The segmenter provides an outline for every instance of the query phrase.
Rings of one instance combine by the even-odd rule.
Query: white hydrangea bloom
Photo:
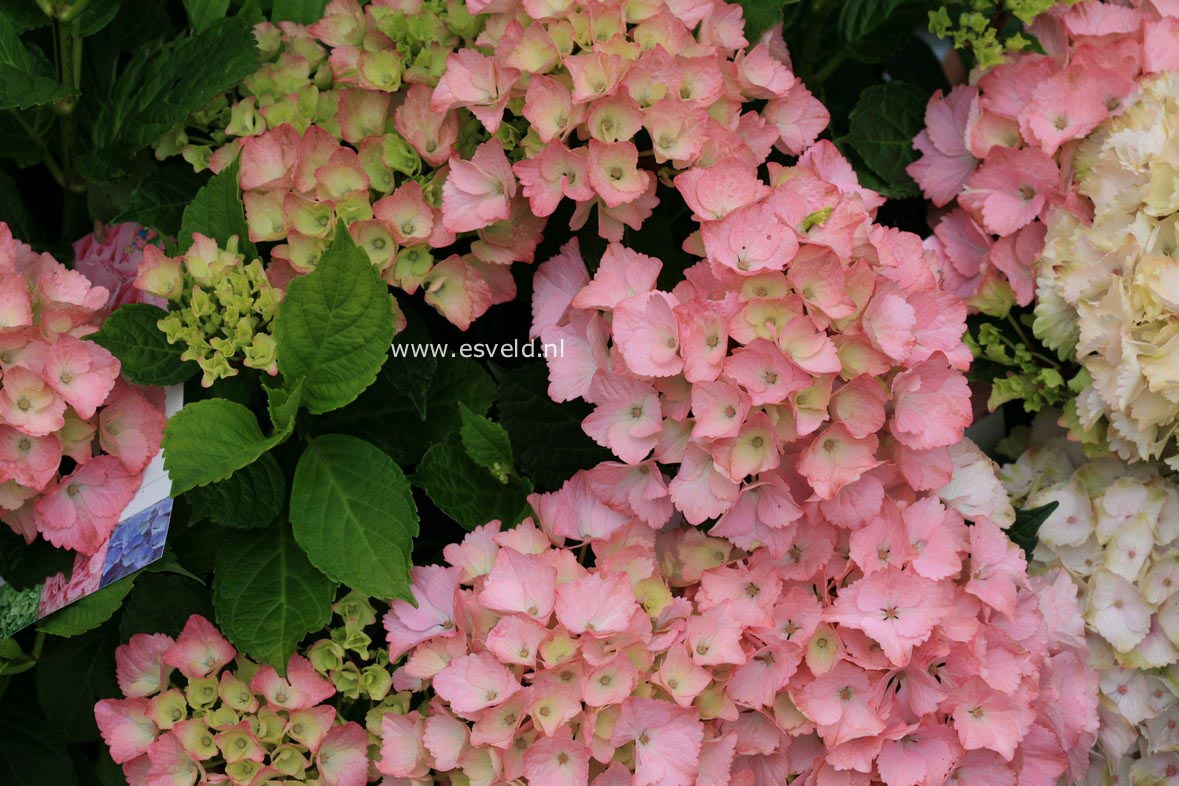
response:
[[[1074,354],[1089,375],[1090,385],[1076,397],[1076,423],[1085,431],[1099,427],[1110,447],[1127,461],[1164,459],[1179,469],[1179,287],[1179,244],[1176,233],[1179,209],[1179,74],[1169,72],[1144,83],[1124,112],[1108,121],[1083,142],[1076,155],[1077,190],[1093,202],[1093,220],[1088,224],[1068,210],[1058,210],[1050,217],[1044,251],[1038,263],[1035,333],[1050,347],[1067,357]]]
[[[1054,503],[1058,505],[1040,526],[1038,544],[1029,563],[1030,573],[1069,577],[1076,586],[1077,602],[1084,612],[1091,663],[1099,672],[1101,725],[1095,762],[1083,786],[1154,784],[1153,776],[1179,764],[1179,484],[1159,473],[1157,464],[1141,462],[1129,464],[1113,458],[1086,459],[1048,414],[1037,419],[1029,445],[1017,459],[1003,466],[999,475],[1016,508],[1031,509]]]

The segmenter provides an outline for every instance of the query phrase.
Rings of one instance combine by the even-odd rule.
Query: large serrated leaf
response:
[[[229,8],[229,0],[183,0],[183,4],[193,28],[198,32],[205,30],[218,20],[224,18]]]
[[[430,448],[417,466],[413,479],[439,509],[466,529],[471,530],[493,519],[498,519],[510,525],[519,522],[528,512],[526,497],[531,490],[526,483],[515,477],[506,478],[502,481],[495,479],[469,456],[464,444],[453,436]]]
[[[154,167],[152,173],[136,185],[131,193],[129,202],[114,219],[112,223],[131,221],[152,228],[165,235],[174,236],[179,235],[183,215],[205,183],[206,177],[196,172],[186,163],[173,163]]]
[[[322,18],[328,0],[274,0],[271,16],[271,22],[289,21],[301,24],[311,24]]]
[[[219,550],[214,573],[213,602],[218,625],[233,644],[248,655],[283,670],[303,637],[324,627],[330,620],[336,585],[316,569],[297,545],[286,526],[273,529],[235,533]]]
[[[506,483],[508,478],[513,472],[514,462],[509,435],[503,427],[487,418],[472,411],[465,404],[459,403],[461,417],[460,438],[467,454],[476,464],[487,470],[494,477],[502,483]]]
[[[743,10],[745,25],[744,31],[746,37],[751,43],[757,40],[763,32],[781,23],[783,18],[782,11],[785,0],[738,0]]]
[[[140,575],[133,589],[127,598],[119,622],[120,637],[125,640],[137,633],[161,633],[175,637],[179,634],[188,618],[193,614],[199,614],[208,618],[214,617],[209,595],[209,589],[201,583],[186,576],[174,573],[162,574],[149,572]]]
[[[108,620],[119,610],[123,601],[134,586],[136,576],[132,575],[115,582],[91,594],[84,597],[41,620],[37,625],[38,630],[53,635],[63,637],[72,637],[80,635],[98,627]]]
[[[188,495],[196,515],[226,527],[246,529],[262,528],[271,524],[281,512],[286,499],[286,482],[276,460],[269,454],[263,454],[258,460],[236,471],[224,480],[189,490]]]
[[[920,191],[905,169],[916,157],[912,141],[914,137],[923,127],[924,112],[928,97],[925,90],[899,81],[871,87],[863,91],[849,118],[849,132],[842,142],[850,145],[870,170],[883,184],[882,193],[893,198],[919,195]]]
[[[196,487],[223,480],[239,469],[248,465],[289,436],[290,428],[278,431],[269,436],[263,434],[254,414],[243,405],[223,399],[209,399],[190,403],[170,418],[165,428],[163,440],[164,463],[172,482],[172,494],[177,495]]]
[[[330,414],[314,424],[319,433],[346,433],[361,437],[378,447],[403,466],[416,463],[431,445],[458,431],[461,424],[459,402],[480,416],[488,411],[495,397],[495,383],[475,361],[462,358],[440,358],[424,389],[425,395],[422,400],[415,386],[406,381],[412,377],[413,359],[393,357],[384,365],[376,382],[350,407]],[[419,405],[420,400],[427,402],[425,408]]]
[[[5,15],[0,14],[0,109],[22,109],[59,102],[74,95],[74,91],[42,70],[44,57],[38,61],[20,39],[18,29]]]
[[[418,535],[418,516],[409,485],[400,468],[376,447],[360,439],[344,435],[326,435],[310,441],[295,470],[290,501],[290,516],[295,537],[314,565],[326,575],[368,595],[384,599],[412,597],[409,588],[413,539]]]
[[[53,726],[56,738],[69,742],[88,742],[99,738],[98,729],[94,719],[93,707],[97,701],[117,694],[114,663],[111,652],[117,642],[114,626],[108,626],[90,633],[78,640],[53,640],[47,645],[34,673],[38,697],[47,718]]]
[[[864,62],[878,63],[886,60],[903,46],[912,32],[925,23],[929,12],[943,5],[942,0],[842,0],[837,25],[844,52],[850,58]]]
[[[291,379],[303,378],[303,405],[315,415],[348,405],[372,384],[385,361],[395,332],[393,302],[386,285],[364,251],[356,246],[342,225],[338,225],[333,242],[324,253],[313,272],[292,280],[275,319],[274,335],[278,345],[278,365],[284,376]]]
[[[181,360],[183,349],[180,345],[170,345],[157,323],[167,315],[164,310],[150,304],[134,303],[124,305],[113,312],[98,331],[87,338],[108,349],[120,362],[123,375],[135,384],[166,386],[178,384],[193,376],[200,370],[194,362]]]
[[[182,36],[169,42],[142,45],[120,75],[113,91],[104,103],[93,125],[92,151],[84,157],[83,166],[87,173],[112,179],[117,178],[132,155],[157,140],[171,129],[185,121],[189,114],[205,107],[210,101],[226,92],[256,69],[259,55],[249,18],[240,16],[216,21],[199,34]]]

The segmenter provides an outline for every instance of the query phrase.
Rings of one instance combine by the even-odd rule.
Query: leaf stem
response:
[[[1006,316],[1006,320],[1010,323],[1031,356],[1049,364],[1054,368],[1059,370],[1061,365],[1047,356],[1033,350],[1034,344],[1027,336],[1018,322],[1009,311]]]
[[[839,51],[825,63],[823,67],[814,74],[814,81],[821,84],[831,77],[846,60],[846,54],[841,51]]]
[[[41,150],[44,156],[43,162],[58,185],[64,189],[66,185],[65,177],[61,167],[43,138],[26,121],[22,113],[16,110],[11,110],[13,116],[28,136]]]

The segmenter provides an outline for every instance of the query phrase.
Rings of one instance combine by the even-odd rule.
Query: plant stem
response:
[[[809,24],[815,32],[807,40],[800,62],[801,68],[795,72],[804,75],[804,81],[813,89],[817,88],[820,80],[814,69],[822,41],[821,32],[825,25],[828,16],[841,5],[842,0],[813,0]]]
[[[40,147],[44,157],[43,162],[57,184],[64,189],[66,185],[63,170],[44,140],[26,121],[22,113],[16,110],[11,110],[13,116],[26,133],[31,141]]]
[[[80,91],[82,74],[82,50],[83,44],[80,22],[77,16],[90,0],[79,0],[76,4],[60,13],[55,32],[55,51],[57,55],[59,79],[73,90],[74,96],[58,105],[56,109],[61,118],[60,127],[60,151],[61,169],[65,192],[62,210],[62,233],[68,238],[81,232],[80,225],[84,223],[84,204],[79,197],[86,192],[86,184],[75,172],[78,126],[76,113],[77,95]]]
[[[826,62],[823,67],[816,72],[813,79],[818,83],[823,83],[832,76],[835,72],[846,60],[846,55],[842,52],[838,52]]]
[[[1007,320],[1012,326],[1032,357],[1040,360],[1049,364],[1054,368],[1059,370],[1061,368],[1060,364],[1048,357],[1033,350],[1034,343],[1029,339],[1018,322],[1009,311],[1006,317]]]

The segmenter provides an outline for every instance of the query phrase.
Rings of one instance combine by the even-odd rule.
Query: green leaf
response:
[[[230,90],[256,69],[259,56],[249,19],[241,15],[214,22],[206,29],[194,35],[185,35],[166,43],[157,42],[141,46],[121,74],[114,88],[93,123],[92,151],[82,158],[83,171],[95,178],[117,179],[131,156],[186,120],[189,114],[203,108],[213,99]]]
[[[50,19],[39,9],[35,3],[28,0],[0,0],[0,14],[7,18],[18,34],[29,30],[44,26],[50,23]]]
[[[887,60],[889,56],[898,51],[913,31],[927,22],[928,12],[943,5],[942,0],[842,0],[837,26],[844,53],[850,58],[864,62],[878,63]]]
[[[212,572],[219,548],[230,536],[231,531],[211,522],[199,522],[189,526],[177,527],[174,523],[168,534],[169,545],[175,552],[178,562],[186,569],[198,575],[203,575]],[[178,506],[184,504],[188,497],[182,496],[173,503]]]
[[[589,406],[578,402],[558,404],[549,398],[547,392],[548,383],[546,365],[542,362],[513,370],[493,369],[499,381],[498,409],[500,422],[508,431],[522,473],[541,488],[550,489],[558,487],[577,470],[592,467],[601,461],[610,459],[610,454],[591,440],[582,430],[581,422],[588,413]]]
[[[117,642],[114,627],[104,627],[76,640],[52,640],[48,642],[35,670],[35,679],[38,698],[47,718],[54,730],[54,736],[67,742],[89,742],[98,738],[98,730],[94,718],[93,707],[98,700],[117,695],[113,649]]]
[[[290,516],[295,537],[314,565],[331,578],[372,597],[412,599],[409,588],[413,538],[418,535],[418,516],[409,485],[400,468],[376,447],[360,439],[344,435],[324,435],[311,441],[301,457],[295,471],[290,500]]]
[[[65,746],[39,716],[34,707],[7,701],[0,713],[0,783],[11,786],[78,786],[78,781]],[[68,676],[68,684],[76,684],[76,677]]]
[[[268,410],[273,426],[280,431],[288,431],[293,428],[295,418],[302,399],[302,395],[304,380],[300,377],[294,384],[276,388],[264,386],[267,398]]]
[[[157,327],[157,322],[166,316],[166,312],[157,306],[140,303],[122,305],[110,315],[99,330],[88,337],[108,350],[120,361],[123,375],[136,384],[166,386],[178,384],[191,377],[199,371],[198,365],[190,361],[181,360],[182,346],[168,344],[165,334]]]
[[[163,441],[164,463],[172,482],[172,495],[177,495],[196,487],[223,480],[238,470],[252,463],[288,436],[289,430],[280,431],[268,437],[264,436],[253,413],[243,405],[223,399],[208,399],[188,404],[170,418],[165,427]]]
[[[1059,506],[1059,501],[1053,501],[1046,505],[1032,509],[1021,509],[1016,511],[1016,519],[1007,532],[1011,540],[1023,550],[1027,558],[1031,559],[1033,551],[1038,543],[1038,530],[1050,516]]]
[[[173,163],[158,166],[132,190],[128,204],[113,219],[112,223],[132,221],[154,229],[162,234],[173,236],[179,235],[184,210],[194,201],[206,178],[192,169],[190,165]]]
[[[194,510],[194,515],[211,520],[220,525],[233,528],[248,529],[268,527],[281,513],[286,497],[286,482],[276,460],[269,454],[263,454],[258,460],[238,470],[224,480],[193,489],[187,493]]]
[[[460,437],[467,454],[477,465],[485,469],[501,483],[505,483],[513,472],[514,462],[509,435],[502,426],[481,415],[475,413],[460,401],[459,405],[461,418]]]
[[[890,197],[918,196],[920,192],[916,184],[904,169],[917,158],[912,139],[924,126],[924,112],[928,96],[920,88],[900,82],[892,82],[874,86],[865,90],[851,113],[849,133],[844,139],[886,187],[881,193]]]
[[[216,239],[220,247],[225,247],[235,235],[238,239],[238,248],[248,261],[258,257],[258,252],[248,237],[248,231],[238,179],[239,160],[235,160],[231,165],[213,177],[198,191],[190,204],[184,209],[178,238],[181,251],[186,250],[191,246],[194,232]]]
[[[420,410],[412,386],[406,384],[416,359],[391,357],[382,369],[376,382],[350,407],[332,414],[315,424],[319,433],[345,433],[361,437],[374,444],[401,465],[415,464],[431,445],[458,431],[461,424],[459,402],[476,414],[486,413],[495,399],[495,382],[474,360],[460,358],[440,358],[428,381],[425,413]]]
[[[91,0],[78,19],[80,34],[84,37],[92,36],[104,30],[117,16],[123,0]]]
[[[229,0],[184,0],[183,3],[189,19],[195,31],[199,33],[207,29],[215,22],[225,17],[229,7]]]
[[[120,637],[124,640],[137,633],[162,633],[173,636],[178,635],[189,617],[195,613],[212,619],[213,613],[208,588],[199,582],[180,574],[173,573],[167,574],[145,572],[139,576],[134,588],[128,596],[119,623]]]
[[[21,589],[28,589],[43,583],[48,576],[70,570],[76,556],[74,552],[56,548],[42,538],[38,538],[28,545],[8,527],[2,527],[0,531],[0,575],[8,585]]]
[[[248,655],[283,670],[301,639],[309,633],[320,630],[330,621],[336,586],[312,565],[296,543],[285,525],[274,529],[235,533],[220,549],[216,562],[213,592],[213,601],[218,625],[234,645]]]
[[[301,24],[311,24],[322,18],[328,0],[274,0],[271,16],[271,21],[276,23],[280,21],[289,21]]]
[[[469,531],[496,518],[508,524],[515,524],[525,516],[529,510],[526,497],[531,490],[527,484],[516,477],[498,481],[470,457],[459,439],[452,437],[430,448],[417,466],[413,479],[440,510]]]
[[[115,614],[134,585],[137,574],[133,574],[80,599],[43,619],[36,625],[40,631],[60,637],[71,637],[80,635],[100,626]]]
[[[352,403],[373,382],[386,359],[395,331],[392,300],[386,285],[364,251],[356,246],[342,225],[338,225],[333,242],[323,254],[314,271],[291,281],[275,320],[274,335],[278,345],[278,365],[285,378],[304,378],[302,402],[313,415],[328,412]]]
[[[744,30],[746,38],[752,43],[766,30],[782,22],[782,10],[785,0],[738,0],[744,12],[745,26]]]
[[[42,105],[57,103],[74,95],[74,91],[42,71],[42,62],[38,61],[20,39],[18,29],[6,16],[0,14],[0,109],[22,109]]]

